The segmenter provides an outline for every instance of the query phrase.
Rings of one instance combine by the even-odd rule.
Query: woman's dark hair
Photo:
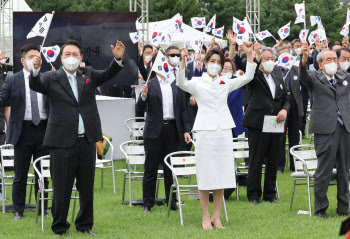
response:
[[[215,54],[219,55],[221,62],[221,67],[223,68],[225,60],[224,54],[218,49],[211,49],[206,55],[204,61],[205,62],[207,62],[208,63],[211,57]]]
[[[60,53],[62,56],[65,47],[69,45],[73,45],[77,47],[80,51],[81,56],[83,53],[80,43],[77,41],[72,39],[68,39],[70,40],[67,40],[63,46],[62,45]]]
[[[146,44],[148,45],[144,45],[143,49],[143,53],[147,48],[150,48],[153,52],[153,49],[152,45]]]
[[[231,60],[233,59],[227,58],[226,57],[224,63],[228,62],[231,63],[233,72],[234,74],[236,72],[236,68],[235,63]]]
[[[31,50],[35,50],[39,52],[40,52],[40,51],[39,47],[33,44],[28,44],[24,45],[21,49],[21,55],[23,59],[27,53]]]

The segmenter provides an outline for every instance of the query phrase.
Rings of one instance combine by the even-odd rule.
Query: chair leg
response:
[[[29,197],[28,204],[30,205],[32,193],[32,189],[34,184],[35,184],[35,178],[32,178],[31,183]]]
[[[182,207],[181,200],[180,189],[178,185],[177,186],[178,202],[179,206],[180,216],[181,225],[183,226],[184,225],[183,220],[183,216]],[[171,202],[171,201],[169,201],[168,203],[170,206]]]
[[[170,214],[171,204],[173,193],[174,185],[172,185],[170,191],[169,199],[168,206],[167,216],[169,219]]]
[[[124,202],[125,197],[125,193],[126,179],[126,173],[124,173],[123,188],[122,198],[122,202]]]
[[[294,179],[293,185],[291,198],[290,207],[290,212],[292,210],[292,206],[294,197],[296,182],[296,179]]]
[[[2,192],[3,190],[2,195],[2,205],[3,213],[5,213],[5,202],[6,188],[4,184],[4,178],[2,181]]]
[[[129,206],[132,206],[132,183],[131,174],[129,171]]]
[[[280,199],[279,188],[278,190],[277,178],[276,181],[276,190],[278,199]]]
[[[112,162],[112,172],[113,186],[114,194],[116,194],[116,190],[115,179],[115,173],[113,161]]]
[[[236,182],[236,193],[237,201],[239,201],[239,186],[237,180]]]
[[[41,191],[39,190],[37,193],[36,208],[35,215],[36,213],[36,224],[38,222],[39,212],[39,208],[40,194]]]
[[[41,196],[41,209],[42,225],[42,231],[44,231],[44,207],[45,195],[43,190],[42,189]]]
[[[72,217],[72,223],[74,223],[75,214],[76,202],[78,194],[78,191],[75,191],[74,198],[73,208]]]
[[[103,188],[103,168],[101,168],[101,188]]]
[[[307,180],[308,192],[308,197],[309,209],[309,213],[310,217],[312,216],[312,212],[311,201],[311,196],[310,183],[310,179],[308,176]]]
[[[157,179],[157,185],[156,190],[156,194],[155,198],[158,199],[159,192],[160,180],[161,179]]]
[[[225,198],[223,196],[223,204],[225,216],[227,223],[228,221],[228,216],[226,206]]]

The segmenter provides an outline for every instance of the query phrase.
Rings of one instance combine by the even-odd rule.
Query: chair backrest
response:
[[[125,121],[124,124],[129,131],[129,134],[130,140],[135,140],[138,138],[143,136],[140,131],[141,126],[143,128],[145,124],[145,118],[143,117],[132,117],[134,118],[130,118]]]
[[[39,178],[41,177],[45,178],[49,178],[51,177],[50,170],[50,155],[46,155],[38,158],[33,162],[33,167],[37,174],[38,174]]]
[[[233,153],[235,158],[245,158],[249,157],[249,148],[248,139],[246,138],[233,138],[233,147],[234,151]]]
[[[191,151],[179,151],[177,152],[171,153],[167,155],[164,159],[165,165],[170,168],[173,174],[173,176],[185,176],[196,175],[196,167],[195,152]],[[182,166],[180,167],[173,167],[175,166]]]
[[[125,156],[126,158],[126,163],[129,165],[143,165],[145,161],[145,152],[143,142],[143,140],[130,140],[132,141],[127,141],[123,143],[120,145],[120,149]]]
[[[6,144],[1,146],[0,145],[1,161],[1,171],[4,172],[5,172],[5,168],[10,168],[14,167],[14,146],[10,144]]]
[[[314,145],[310,145],[307,144],[303,145],[297,145],[291,148],[290,152],[293,157],[295,167],[295,171],[303,171],[304,169],[304,165],[307,167],[308,171],[315,171],[317,167],[317,161],[318,163],[316,152],[314,148]]]

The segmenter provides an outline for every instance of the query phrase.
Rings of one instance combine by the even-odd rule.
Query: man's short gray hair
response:
[[[327,48],[318,53],[317,58],[316,56],[317,63],[319,63],[323,61],[324,59],[324,54],[323,56],[324,52],[329,52],[327,51],[332,52],[336,57],[336,54],[331,50]]]
[[[273,55],[274,55],[274,53],[272,49],[273,48],[267,47],[263,47],[265,48],[261,48],[261,54],[263,54],[263,52],[268,51]]]
[[[290,50],[289,50],[290,49],[285,46],[280,46],[279,48],[278,46],[277,52],[276,52],[278,56],[280,56],[280,52],[287,49],[288,51],[288,54]]]

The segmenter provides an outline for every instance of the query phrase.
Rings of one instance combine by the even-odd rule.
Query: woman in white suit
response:
[[[253,79],[256,67],[252,57],[253,45],[251,42],[244,42],[243,49],[247,55],[247,61],[246,74],[234,79],[230,79],[225,76],[219,76],[224,64],[224,56],[221,51],[214,49],[210,50],[205,57],[204,62],[207,72],[200,77],[193,77],[191,81],[185,79],[185,60],[188,55],[186,48],[182,48],[182,62],[176,83],[180,88],[194,96],[198,105],[198,111],[193,128],[196,133],[196,142],[195,146],[196,160],[197,180],[199,192],[199,196],[203,214],[203,218],[202,223],[203,229],[211,229],[212,227],[223,228],[220,219],[220,213],[224,190],[224,188],[233,188],[236,186],[233,150],[232,133],[232,129],[235,125],[228,107],[227,102],[228,94],[232,91],[241,87],[249,82]],[[214,207],[214,213],[212,218],[210,218],[209,211],[209,191],[213,189]]]

